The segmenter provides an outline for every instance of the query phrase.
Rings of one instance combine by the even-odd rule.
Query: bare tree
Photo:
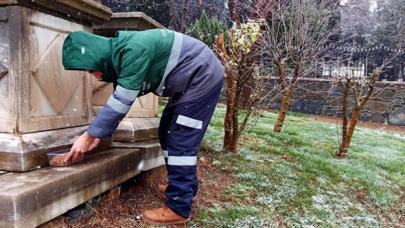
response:
[[[270,15],[270,10],[273,4],[279,0],[228,0],[228,4],[229,14],[233,22],[237,27],[241,23],[243,23],[250,19],[256,20],[261,19],[269,19]]]
[[[294,90],[299,79],[315,73],[317,67],[326,51],[326,48],[331,38],[337,34],[338,30],[338,26],[330,26],[332,18],[337,14],[337,3],[334,4],[326,0],[287,0],[276,2],[270,10],[271,20],[267,26],[265,38],[263,39],[265,48],[264,54],[269,57],[271,62],[274,64],[277,77],[277,83],[281,86],[282,92],[281,101],[281,105],[274,128],[274,132],[281,132]]]
[[[336,158],[343,158],[347,156],[348,152],[355,129],[363,111],[368,101],[376,98],[387,89],[390,88],[389,85],[377,88],[376,84],[381,77],[382,73],[392,67],[398,59],[399,60],[405,56],[401,48],[404,43],[403,32],[404,28],[400,16],[393,27],[387,26],[385,22],[391,21],[384,17],[382,21],[379,17],[384,16],[370,10],[370,1],[356,1],[352,0],[342,7],[342,33],[346,40],[340,40],[340,51],[335,52],[335,56],[330,56],[330,60],[335,69],[332,72],[332,76],[334,87],[339,87],[342,91],[342,95],[338,106],[341,117],[341,137],[339,140],[339,148],[336,152]],[[367,51],[357,51],[359,50],[370,49],[374,50],[376,46],[385,46],[383,38],[393,34],[390,38],[391,45],[399,48],[394,51],[390,48],[383,54],[371,54]],[[389,1],[379,6],[382,10],[394,3],[398,5],[393,9],[389,9],[389,11],[398,11],[395,15],[400,15],[399,11],[405,9],[399,2],[393,1]],[[361,63],[364,69],[358,69]]]
[[[232,152],[238,152],[238,144],[240,136],[245,130],[249,123],[249,119],[254,111],[262,104],[275,89],[269,87],[269,77],[265,77],[261,70],[261,66],[253,60],[257,59],[258,52],[252,52],[252,47],[261,35],[260,24],[251,20],[250,22],[240,24],[240,28],[232,30],[230,33],[229,45],[226,44],[224,36],[220,35],[216,40],[216,51],[226,68],[226,93],[227,97],[226,106],[227,104],[224,125],[224,129],[225,133],[223,146],[225,150]],[[252,86],[251,91],[253,91],[249,96],[243,110],[241,107],[241,101],[243,96],[242,89],[247,85]]]
[[[187,27],[187,22],[189,18],[189,5],[190,1],[188,0],[182,0],[181,3],[180,7],[176,6],[174,0],[168,0],[167,3],[168,3],[170,19],[171,21],[171,25],[174,30],[184,33],[186,31]],[[176,15],[176,8],[181,8],[179,9]]]
[[[388,86],[377,89],[376,84],[382,71],[397,57],[402,53],[396,53],[389,58],[385,59],[383,64],[380,66],[375,68],[370,74],[366,75],[362,71],[358,71],[353,65],[358,65],[353,63],[352,54],[351,52],[346,60],[339,59],[338,62],[343,62],[343,64],[338,64],[332,75],[333,81],[335,85],[341,87],[342,91],[341,102],[341,110],[340,110],[342,122],[342,127],[341,138],[339,148],[336,154],[336,158],[343,158],[347,156],[350,145],[353,135],[355,129],[366,104],[370,99],[374,99],[380,95]]]
[[[276,2],[276,0],[252,0],[251,5],[251,18],[254,19],[262,19],[271,20],[271,15],[270,13],[273,6]]]
[[[224,122],[224,142],[223,146],[226,151],[237,152],[239,139],[241,135],[245,130],[248,125],[251,115],[257,108],[261,104],[267,99],[274,89],[269,87],[269,77],[265,77],[262,71],[264,65],[260,65],[261,48],[260,41],[262,33],[262,27],[265,20],[265,16],[269,13],[272,1],[266,0],[229,0],[228,3],[229,14],[233,23],[233,27],[229,37],[229,44],[226,43],[225,35],[218,36],[216,40],[216,52],[225,66],[226,70],[226,112]]]

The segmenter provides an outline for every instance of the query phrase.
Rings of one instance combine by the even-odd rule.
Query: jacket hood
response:
[[[80,32],[73,32],[68,35],[64,42],[62,52],[62,59],[63,65],[66,70],[79,70],[86,71],[90,70],[95,71],[101,71],[103,74],[102,81],[109,82],[116,82],[117,76],[112,60],[112,39],[86,32],[78,31]]]

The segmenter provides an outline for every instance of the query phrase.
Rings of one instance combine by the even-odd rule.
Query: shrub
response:
[[[210,19],[204,10],[200,18],[195,21],[187,30],[187,34],[202,41],[212,49],[214,48],[216,36],[220,34],[224,34],[227,40],[229,39],[228,30],[227,26],[216,18],[215,17],[211,18]]]

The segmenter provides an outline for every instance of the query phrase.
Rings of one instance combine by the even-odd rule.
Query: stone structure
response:
[[[141,13],[112,14],[108,8],[96,2],[88,0],[62,1],[35,1],[0,1],[0,26],[0,154],[0,170],[26,171],[47,165],[45,152],[57,148],[69,146],[78,134],[86,128],[80,127],[89,124],[93,115],[106,101],[112,92],[111,84],[92,82],[92,78],[84,72],[72,71],[64,71],[61,62],[61,47],[65,38],[69,32],[82,30],[91,32],[93,23],[109,22],[95,27],[96,33],[104,35],[112,35],[118,30],[124,29],[131,30],[140,30],[162,26],[152,19]],[[158,98],[151,94],[138,99],[126,117],[156,117]],[[37,132],[48,131],[48,134],[42,132],[43,139],[38,139]],[[55,129],[60,129],[55,135]]]
[[[297,86],[299,87],[294,93],[294,98],[290,109],[295,112],[300,112],[319,115],[339,116],[341,104],[341,88],[337,87],[332,87],[332,81],[327,79],[303,79],[298,82]],[[384,123],[401,126],[405,126],[405,83],[401,82],[377,82],[376,87],[376,91],[383,90],[376,98],[370,99],[367,103],[361,116],[361,120],[379,123]],[[281,105],[278,101],[276,104],[271,107],[277,108]]]
[[[112,14],[109,8],[90,0],[60,1],[14,1],[0,0],[0,13],[1,17],[0,26],[0,63],[1,67],[0,90],[0,130],[1,134],[0,139],[0,169],[19,171],[26,171],[48,164],[44,152],[54,149],[51,145],[61,147],[71,144],[81,126],[89,123],[92,116],[90,103],[91,97],[91,78],[82,72],[64,71],[61,61],[61,49],[64,39],[69,32],[82,30],[91,31],[93,22],[100,23],[104,21],[108,21]],[[49,131],[41,134],[41,140],[35,132]],[[58,131],[55,135],[55,129],[66,129]]]
[[[64,167],[52,168],[48,167],[24,173],[9,173],[0,175],[0,227],[30,228],[35,227],[52,219],[81,204],[107,190],[127,180],[143,171],[149,170],[156,167],[161,166],[164,161],[158,148],[154,148],[146,147],[146,150],[130,148],[114,149],[109,150],[99,153],[92,157],[87,159],[83,163],[70,167]]]
[[[113,143],[111,139],[104,140],[92,156],[83,163],[70,167],[55,168],[43,167],[48,165],[47,152],[69,148],[76,137],[85,131],[94,114],[105,102],[113,90],[107,85],[94,82],[91,76],[83,72],[64,70],[61,61],[61,48],[65,37],[72,31],[93,31],[93,25],[96,31],[115,33],[123,19],[128,21],[122,29],[142,30],[162,26],[140,12],[123,15],[113,15],[110,9],[93,0],[0,0],[0,227],[33,227],[48,221],[74,207],[138,174],[142,171],[149,170],[164,164],[164,160],[157,142],[157,130],[159,121],[157,117],[157,98],[152,95],[145,96],[134,105],[126,119],[120,125],[115,136],[117,142]]]

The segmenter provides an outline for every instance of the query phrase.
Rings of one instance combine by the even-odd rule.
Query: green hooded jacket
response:
[[[101,71],[103,74],[102,81],[114,83],[114,91],[103,108],[97,115],[90,125],[87,131],[92,137],[102,138],[111,136],[117,127],[119,123],[129,111],[136,98],[149,92],[153,92],[158,95],[162,95],[164,89],[165,81],[167,76],[176,65],[178,60],[178,56],[182,41],[182,35],[168,30],[158,29],[139,32],[133,31],[126,31],[118,32],[116,37],[112,38],[108,38],[85,32],[73,32],[66,38],[63,47],[62,58],[63,64],[66,70],[74,70]]]
[[[63,47],[62,58],[63,64],[66,70],[86,70],[101,71],[103,74],[102,81],[109,82],[119,85],[127,89],[140,91],[140,95],[157,90],[163,79],[172,49],[175,34],[173,31],[162,29],[155,29],[144,31],[121,31],[113,38],[109,38],[82,31],[71,33],[65,40]]]

